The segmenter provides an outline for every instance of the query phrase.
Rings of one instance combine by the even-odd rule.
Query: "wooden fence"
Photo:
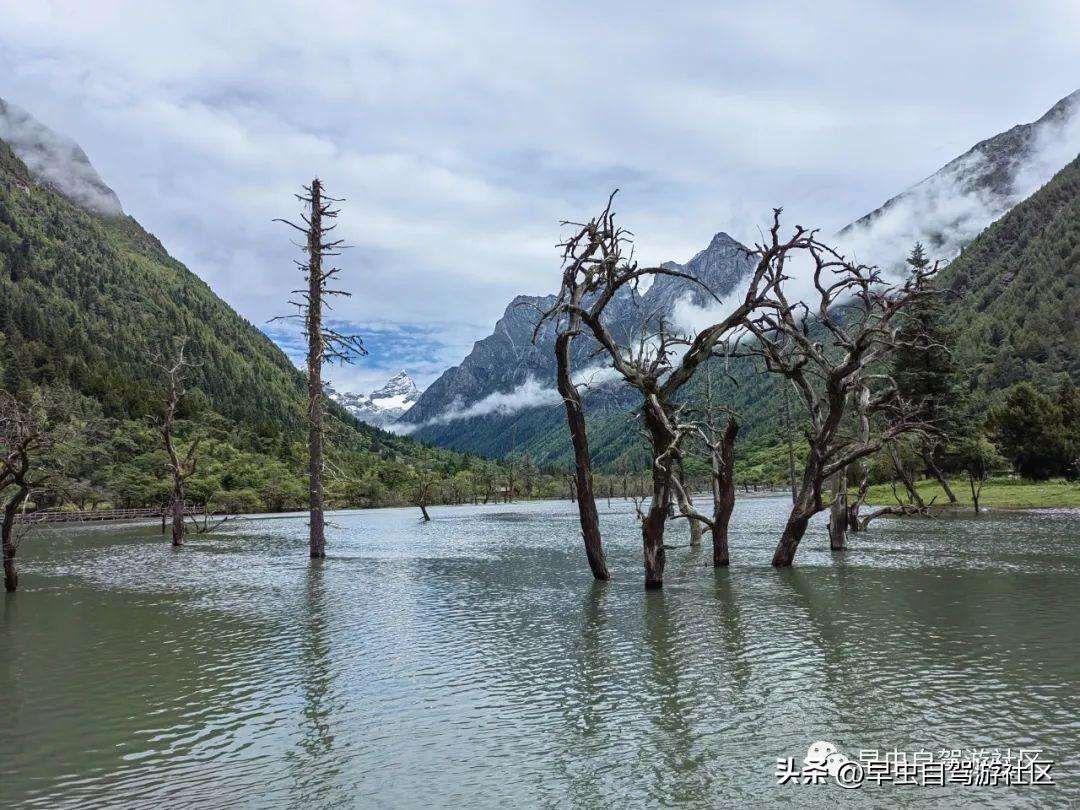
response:
[[[156,508],[97,510],[45,510],[23,513],[18,516],[18,521],[28,523],[54,523],[92,521],[118,521],[160,518],[168,511],[166,506]],[[203,515],[204,511],[202,507],[189,506],[185,508],[185,516]]]

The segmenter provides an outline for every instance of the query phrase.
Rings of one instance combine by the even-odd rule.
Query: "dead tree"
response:
[[[787,455],[789,479],[789,485],[792,502],[796,501],[797,497],[795,451],[794,446],[794,428],[792,417],[789,386],[782,383],[781,387],[783,394],[782,403],[783,401],[784,431],[787,450]]]
[[[677,481],[676,494],[682,515],[692,522],[706,526],[710,531],[713,550],[713,567],[724,567],[730,564],[729,543],[729,525],[735,502],[734,459],[734,448],[740,426],[733,410],[720,407],[714,402],[711,371],[706,369],[705,388],[700,417],[687,427],[694,432],[707,451],[710,461],[710,474],[713,509],[711,517],[698,513],[689,500],[681,481]],[[726,414],[725,425],[721,428],[716,417],[718,411]]]
[[[296,198],[306,207],[301,216],[304,226],[282,219],[278,220],[304,234],[306,261],[295,261],[304,274],[308,286],[291,291],[300,298],[289,302],[297,308],[297,314],[284,317],[300,321],[308,344],[307,361],[308,396],[306,418],[308,426],[309,474],[309,550],[311,559],[325,558],[324,484],[325,398],[322,370],[324,363],[336,361],[349,364],[356,356],[367,354],[360,336],[343,334],[327,326],[324,320],[324,310],[330,310],[329,299],[334,296],[351,296],[349,292],[329,287],[331,280],[340,273],[340,268],[324,263],[324,259],[339,256],[345,241],[330,238],[329,234],[336,226],[333,222],[340,212],[333,206],[343,200],[325,196],[320,179],[316,178]]]
[[[776,227],[772,231],[773,243],[765,250],[749,281],[745,296],[727,316],[690,337],[674,334],[662,323],[646,317],[639,339],[624,346],[612,333],[604,321],[605,308],[623,288],[648,275],[672,275],[700,285],[694,276],[666,267],[642,268],[633,260],[629,232],[616,226],[610,200],[600,216],[586,224],[571,223],[579,229],[571,241],[590,258],[576,264],[576,278],[561,289],[559,298],[567,315],[579,314],[582,324],[588,328],[611,364],[627,384],[642,395],[641,417],[651,449],[651,502],[642,522],[645,582],[646,589],[662,589],[665,563],[664,530],[677,485],[676,466],[680,457],[682,442],[691,431],[680,422],[677,394],[712,353],[717,343],[739,328],[765,296],[767,269],[778,254],[794,245],[778,241]],[[568,291],[577,288],[583,291],[578,304],[569,298]]]
[[[703,527],[708,524],[696,518],[696,511],[692,495],[692,483],[687,479],[682,457],[677,461],[676,475],[677,481],[676,500],[680,508],[680,517],[686,518],[689,526],[690,547],[695,548],[700,547],[703,533]]]
[[[784,284],[789,280],[782,261],[770,266],[766,282],[769,295],[761,304],[762,313],[747,321],[755,340],[748,352],[763,359],[767,370],[787,378],[801,397],[809,418],[806,433],[809,450],[797,496],[771,561],[776,568],[790,566],[811,517],[824,509],[823,490],[827,480],[906,434],[930,429],[914,404],[904,401],[891,377],[875,373],[876,367],[899,346],[897,316],[912,302],[929,293],[928,283],[938,266],[917,270],[902,284],[888,284],[876,268],[851,262],[816,239],[812,231],[798,250],[811,261],[813,289],[810,296],[817,301],[812,318],[809,304],[789,300]],[[854,409],[859,420],[876,418],[883,423],[878,434],[866,440],[842,431],[843,417]],[[864,386],[874,389],[866,401],[853,394]]]
[[[168,511],[171,519],[171,542],[174,549],[183,547],[185,531],[185,481],[197,471],[200,435],[193,435],[185,453],[178,449],[173,432],[177,408],[184,393],[183,380],[185,368],[192,366],[185,357],[186,339],[179,339],[176,343],[176,356],[169,361],[159,360],[156,365],[165,375],[165,394],[164,413],[157,427],[167,456],[171,479],[171,485]]]
[[[21,537],[14,527],[19,514],[25,506],[33,490],[44,482],[45,475],[32,473],[35,455],[43,449],[48,440],[47,419],[42,408],[24,407],[15,397],[4,391],[0,391],[0,501],[3,505],[3,517],[0,526],[0,545],[2,549],[5,590],[14,593],[19,585],[16,557]]]

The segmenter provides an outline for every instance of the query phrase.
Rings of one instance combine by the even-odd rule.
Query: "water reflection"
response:
[[[752,805],[777,797],[789,803],[953,804],[973,797],[953,790],[844,794],[775,793],[774,759],[801,755],[815,739],[831,739],[845,749],[1042,745],[1057,762],[1058,789],[1036,794],[999,789],[977,800],[1009,806],[1080,799],[1075,777],[1080,747],[1080,629],[1078,516],[990,516],[990,520],[884,521],[840,556],[829,553],[822,526],[813,524],[794,570],[775,572],[767,564],[782,516],[782,501],[740,501],[733,519],[732,568],[713,571],[707,551],[673,549],[665,591],[645,595],[640,586],[640,538],[630,505],[616,500],[601,515],[614,581],[596,584],[586,576],[572,504],[495,505],[436,510],[433,523],[420,527],[411,509],[336,515],[330,559],[312,566],[306,558],[303,520],[270,520],[241,525],[172,556],[152,529],[60,529],[25,550],[24,591],[4,601],[0,632],[0,727],[0,805],[53,807],[116,804],[307,806],[461,806]]]

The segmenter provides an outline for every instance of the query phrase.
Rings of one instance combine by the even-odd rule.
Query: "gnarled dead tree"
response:
[[[719,343],[743,324],[764,298],[770,284],[768,271],[771,263],[805,239],[800,233],[788,243],[778,240],[778,222],[771,231],[772,242],[761,250],[760,260],[748,280],[746,294],[726,316],[689,337],[675,334],[662,323],[646,318],[640,338],[626,346],[613,335],[603,318],[606,307],[623,288],[648,275],[672,275],[698,285],[702,283],[691,275],[664,267],[641,268],[632,258],[630,233],[616,225],[610,202],[599,217],[586,224],[578,224],[577,243],[589,247],[587,260],[574,264],[574,279],[565,279],[559,300],[566,315],[577,314],[621,378],[642,395],[641,417],[651,449],[652,496],[648,510],[642,518],[645,588],[661,589],[665,564],[664,529],[677,487],[676,469],[683,441],[691,431],[680,419],[677,395]],[[576,303],[567,293],[576,288],[582,293]]]
[[[292,292],[300,298],[289,302],[298,309],[297,314],[283,318],[301,321],[308,344],[307,363],[308,398],[307,408],[309,463],[309,550],[311,558],[325,558],[324,480],[324,424],[325,396],[322,374],[323,363],[337,361],[345,363],[367,353],[359,336],[342,334],[327,326],[324,320],[324,310],[330,310],[329,299],[334,296],[351,296],[349,292],[330,288],[329,283],[340,272],[339,268],[324,264],[324,260],[339,255],[344,243],[342,239],[331,239],[328,235],[337,225],[331,224],[340,212],[332,206],[342,201],[325,195],[320,180],[316,178],[296,197],[306,207],[301,216],[304,226],[282,219],[275,220],[286,224],[305,235],[306,262],[294,262],[303,271],[307,286]]]
[[[824,509],[823,490],[827,481],[905,434],[931,429],[915,404],[904,401],[891,378],[875,370],[898,346],[898,316],[910,303],[929,293],[928,283],[938,267],[920,268],[901,284],[889,284],[878,269],[849,261],[809,233],[798,251],[812,263],[814,309],[802,301],[789,299],[785,286],[789,280],[782,261],[769,266],[766,282],[769,297],[761,303],[762,312],[747,321],[755,340],[748,352],[763,359],[767,370],[787,378],[799,394],[807,411],[809,452],[796,498],[771,562],[776,567],[790,566],[811,517]],[[866,438],[844,431],[844,416],[853,412],[857,421],[876,420],[881,426],[875,435]],[[870,390],[869,396],[854,395],[864,387]]]
[[[192,365],[185,357],[186,339],[179,339],[176,343],[176,355],[170,360],[160,360],[155,364],[164,374],[166,391],[163,415],[158,425],[158,429],[167,457],[172,482],[168,509],[171,521],[171,544],[176,550],[183,546],[185,531],[185,481],[197,471],[200,435],[193,435],[186,451],[182,451],[177,447],[173,433],[177,407],[184,393],[183,381],[185,370]]]

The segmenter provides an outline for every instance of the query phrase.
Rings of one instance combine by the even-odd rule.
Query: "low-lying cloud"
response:
[[[412,424],[399,422],[389,428],[393,433],[409,434],[426,427],[483,416],[493,415],[508,416],[532,408],[560,404],[563,398],[554,387],[540,382],[530,374],[521,385],[509,392],[495,392],[467,405],[457,402],[442,413],[421,423]],[[575,372],[572,377],[574,384],[581,390],[595,391],[620,379],[619,373],[611,366],[592,366]]]
[[[73,201],[98,213],[117,216],[124,212],[117,196],[102,180],[81,148],[73,141],[50,130],[21,108],[0,99],[0,139],[4,140],[24,163],[38,182],[48,184]]]

